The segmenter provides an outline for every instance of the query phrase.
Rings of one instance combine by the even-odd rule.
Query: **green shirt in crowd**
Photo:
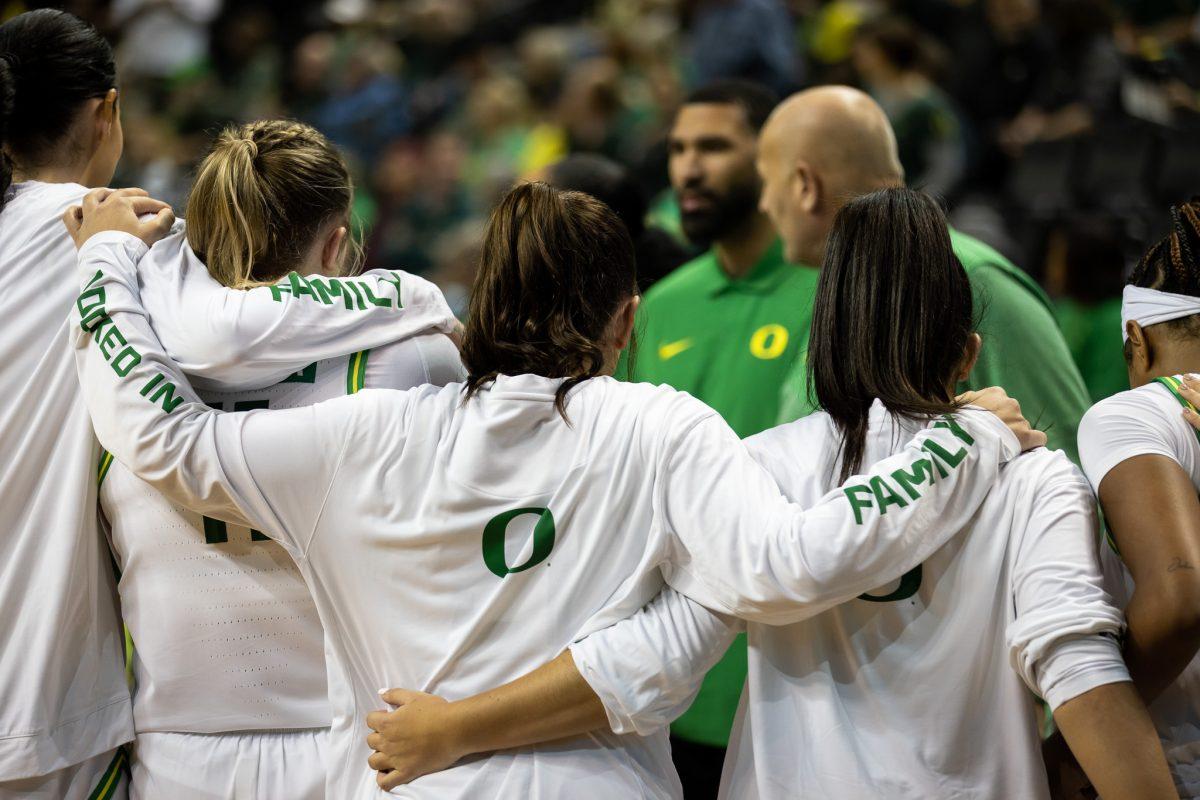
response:
[[[617,376],[628,375],[632,380],[662,384],[686,391],[715,409],[743,439],[775,425],[779,410],[780,387],[792,366],[806,350],[818,271],[812,268],[792,266],[784,262],[782,244],[777,239],[743,278],[731,279],[720,266],[714,249],[678,268],[647,291],[638,312],[635,356],[628,372],[624,364],[618,367]],[[673,733],[687,740],[717,747],[726,746],[746,673],[746,646],[744,634],[732,645],[722,660],[709,672],[692,707],[673,724]]]
[[[1129,379],[1123,356],[1121,298],[1117,297],[1095,304],[1084,304],[1068,298],[1055,300],[1055,313],[1072,356],[1082,375],[1093,403],[1129,389]]]
[[[1020,402],[1023,414],[1034,426],[1046,432],[1050,449],[1061,449],[1077,464],[1076,432],[1080,419],[1090,405],[1087,389],[1055,319],[1049,299],[1035,281],[991,247],[967,235],[951,230],[952,247],[963,265],[971,283],[976,316],[983,345],[977,364],[960,391],[999,385]],[[780,422],[791,421],[815,411],[815,398],[808,399],[803,364],[799,364],[782,389]]]

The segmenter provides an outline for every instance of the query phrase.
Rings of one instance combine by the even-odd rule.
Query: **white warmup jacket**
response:
[[[137,732],[225,733],[329,727],[331,719],[326,679],[323,632],[312,600],[295,564],[282,547],[263,533],[205,517],[170,501],[107,454],[101,462],[100,497],[119,574],[120,609],[135,646],[134,720]],[[426,334],[374,349],[314,363],[272,387],[240,392],[203,392],[204,403],[229,412],[259,408],[297,408],[370,388],[403,389],[462,380],[462,368],[456,346],[443,334]]]
[[[97,523],[97,475],[99,452],[78,387],[68,335],[68,316],[78,292],[76,249],[59,217],[89,191],[80,185],[27,182],[10,187],[0,221],[0,294],[4,299],[10,343],[0,355],[0,383],[7,388],[0,405],[0,507],[6,511],[0,532],[0,600],[6,609],[0,627],[0,782],[44,775],[84,761],[134,738],[129,697],[122,662],[123,647],[114,599],[112,563]],[[418,331],[449,332],[455,323],[448,307],[433,285],[405,273],[374,272],[362,277],[376,301],[353,313],[329,313],[334,307],[283,291],[238,292],[219,286],[203,268],[182,269],[179,261],[161,263],[164,291],[147,295],[158,311],[165,345],[212,388],[235,388],[248,378],[265,387],[311,361],[389,342]],[[270,350],[278,331],[303,330],[283,345],[308,337],[309,349]],[[208,301],[197,316],[190,316],[181,298],[184,290]],[[165,254],[180,250],[181,233],[159,244]],[[251,358],[237,364],[234,347],[247,344]],[[391,301],[402,286],[403,303]]]
[[[123,233],[93,236],[79,254],[84,286],[77,301],[74,339],[81,380],[99,440],[136,474],[172,499],[203,514],[270,533],[293,556],[312,594],[326,634],[332,713],[329,796],[354,799],[378,795],[363,735],[364,715],[380,706],[378,688],[403,685],[458,698],[513,679],[555,656],[575,638],[631,615],[665,584],[711,606],[763,622],[787,623],[835,605],[914,567],[944,544],[943,528],[965,525],[984,500],[1004,461],[1016,455],[1017,440],[994,416],[974,410],[961,414],[961,429],[931,427],[875,469],[885,476],[941,453],[953,456],[944,476],[885,514],[852,504],[840,489],[805,510],[788,502],[720,417],[692,397],[666,388],[594,378],[570,392],[566,423],[553,406],[559,379],[505,375],[465,404],[460,385],[398,392],[372,390],[301,409],[223,413],[203,405],[156,341],[135,285],[114,262],[139,256],[145,245]],[[664,732],[645,738],[601,733],[565,744],[522,749],[479,758],[396,791],[406,797],[671,797],[679,794]]]
[[[1039,714],[1031,690],[1055,707],[1101,684],[1129,680],[1116,640],[1124,621],[1104,591],[1095,547],[1096,527],[1093,498],[1084,478],[1062,453],[1041,449],[1011,460],[976,514],[943,519],[945,545],[901,577],[794,625],[748,624],[748,677],[723,774],[722,796],[731,800],[875,800],[971,800],[1049,797],[1040,751]],[[574,662],[604,702],[615,732],[650,731],[679,714],[706,671],[741,626],[738,621],[712,613],[674,593],[666,592],[634,617],[572,646]],[[748,448],[792,501],[808,506],[837,483],[839,434],[827,414],[819,413],[747,439]],[[851,500],[864,513],[903,513],[919,487],[936,475],[939,458],[930,466],[872,478]],[[872,408],[863,465],[902,453],[922,426],[893,418],[878,400]]]

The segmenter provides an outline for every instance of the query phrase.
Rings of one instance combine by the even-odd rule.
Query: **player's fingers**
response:
[[[1184,375],[1181,385],[1181,395],[1194,405],[1200,406],[1200,377],[1192,374]]]
[[[74,205],[68,208],[62,216],[63,222],[73,239],[82,225],[82,206]]]
[[[378,731],[387,719],[389,712],[381,711],[373,711],[368,714],[366,718],[366,723],[368,727],[374,731]]]
[[[157,213],[165,208],[170,209],[169,204],[146,196],[140,196],[127,199],[132,210],[140,216],[144,214]]]
[[[1188,424],[1192,426],[1195,430],[1200,431],[1200,416],[1196,412],[1189,408],[1185,408],[1182,413],[1183,417]]]
[[[385,742],[384,736],[376,732],[373,732],[366,737],[366,741],[368,745],[372,750],[379,751]]]
[[[376,776],[377,784],[383,791],[388,791],[406,783],[406,776],[398,771],[389,771],[387,772],[377,772]]]
[[[381,693],[381,698],[389,704],[398,707],[405,705],[417,699],[429,696],[425,693],[416,691],[399,688],[393,688]]]
[[[112,190],[102,187],[89,191],[84,197],[82,203],[82,209],[85,214],[93,210],[110,194]]]
[[[149,193],[143,189],[135,187],[128,187],[120,189],[111,190],[111,196],[124,197],[148,197]]]
[[[167,206],[158,211],[153,220],[150,221],[149,226],[155,239],[160,239],[169,233],[175,221],[175,216],[171,208]]]
[[[371,768],[378,771],[390,771],[393,767],[390,758],[385,754],[378,752],[373,752],[368,759],[368,763]]]

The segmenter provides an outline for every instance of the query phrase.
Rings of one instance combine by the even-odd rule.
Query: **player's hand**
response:
[[[1200,407],[1200,376],[1189,374],[1183,377],[1180,390],[1181,396],[1195,406]],[[1189,408],[1185,408],[1183,412],[1184,419],[1196,430],[1200,432],[1200,415]]]
[[[447,768],[467,754],[458,744],[460,740],[451,704],[435,695],[401,689],[392,689],[382,694],[383,700],[396,708],[391,712],[377,711],[367,715],[367,723],[373,732],[366,739],[373,752],[368,761],[371,768],[377,770],[377,783],[385,792],[427,774]]]
[[[996,415],[1017,437],[1023,452],[1047,444],[1046,434],[1034,429],[1021,413],[1020,406],[1016,399],[1009,397],[1002,387],[990,387],[979,391],[970,391],[958,396],[957,400],[963,404],[980,407]]]
[[[144,190],[135,188],[115,190],[101,188],[90,191],[84,198],[81,206],[70,206],[62,218],[78,249],[94,234],[109,230],[126,232],[138,237],[149,246],[168,234],[175,220],[172,208],[165,203],[150,198]]]

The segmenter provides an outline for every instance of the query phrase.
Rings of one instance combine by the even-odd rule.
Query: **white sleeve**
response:
[[[274,384],[310,363],[387,344],[423,332],[451,333],[457,323],[439,288],[424,279],[400,271],[374,270],[353,278],[337,279],[291,273],[274,285],[242,290],[229,289],[213,279],[197,259],[184,257],[161,263],[146,258],[140,266],[128,251],[96,250],[95,258],[111,258],[110,270],[127,278],[139,274],[142,302],[166,351],[202,391],[229,391],[261,388]]]
[[[806,510],[787,502],[767,473],[723,420],[711,413],[687,430],[659,470],[656,524],[667,533],[670,550],[662,570],[667,583],[703,605],[753,621],[779,625],[800,621],[896,578],[923,561],[966,525],[986,497],[1003,463],[1020,452],[1016,437],[992,414],[971,408],[958,413],[956,422],[939,421],[916,437],[897,454],[874,465],[866,475],[854,476]]]
[[[1078,446],[1081,464],[1089,482],[1096,491],[1107,473],[1124,461],[1139,455],[1162,455],[1178,462],[1181,450],[1180,435],[1189,435],[1187,424],[1182,418],[1172,419],[1159,413],[1160,408],[1153,404],[1155,399],[1146,392],[1125,392],[1105,399],[1090,409],[1081,421],[1078,433]],[[1181,407],[1171,406],[1172,413],[1178,418]]]
[[[365,387],[403,390],[429,384],[439,386],[464,380],[465,373],[457,347],[449,337],[442,334],[423,334],[366,352]]]
[[[1011,664],[1031,690],[1043,697],[1053,710],[1065,702],[1100,685],[1131,680],[1118,645],[1125,619],[1102,587],[1102,574],[1096,547],[1098,527],[1093,496],[1084,478],[1076,473],[1038,486],[1029,525],[1025,528],[1013,559],[1012,580],[1014,615],[1006,632]]]
[[[92,237],[79,252],[80,263],[90,274],[72,311],[72,340],[84,398],[100,443],[134,473],[173,500],[206,515],[269,532],[297,558],[302,558],[322,509],[324,499],[343,458],[354,396],[293,410],[223,413],[209,408],[200,401],[176,365],[165,355],[140,305],[137,287],[129,275],[107,269],[118,249],[135,258],[145,247],[137,238],[110,231]]]
[[[576,668],[604,705],[612,731],[618,734],[636,733],[645,736],[668,725],[690,706],[707,672],[724,654],[743,625],[737,618],[716,614],[667,587],[634,616],[594,632],[570,646]]]

